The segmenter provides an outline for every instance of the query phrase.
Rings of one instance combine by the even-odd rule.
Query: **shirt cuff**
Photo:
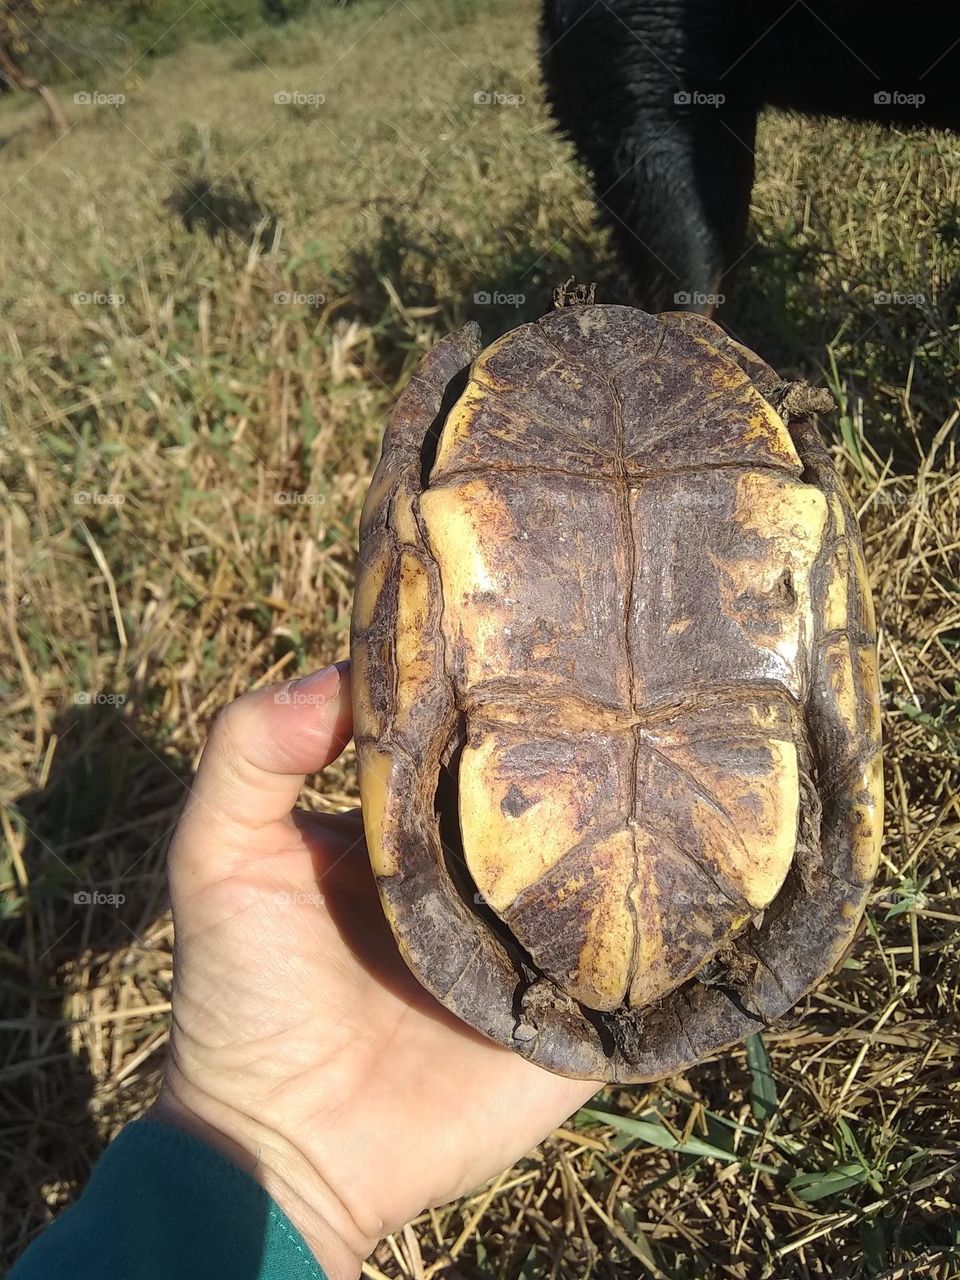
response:
[[[128,1124],[101,1156],[80,1199],[39,1235],[9,1273],[8,1280],[205,1280],[328,1280],[300,1233],[262,1186],[227,1158],[197,1138],[159,1120],[145,1119]]]

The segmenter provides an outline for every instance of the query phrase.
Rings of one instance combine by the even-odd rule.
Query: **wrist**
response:
[[[167,1080],[148,1117],[183,1130],[224,1155],[260,1184],[295,1226],[330,1280],[358,1280],[363,1262],[376,1245],[377,1239],[364,1236],[339,1198],[291,1142],[248,1117],[220,1104],[191,1105],[181,1093],[192,1094],[192,1090],[176,1091]]]

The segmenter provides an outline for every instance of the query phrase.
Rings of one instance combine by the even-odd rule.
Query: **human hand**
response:
[[[410,975],[387,926],[367,859],[359,810],[328,816],[295,809],[304,778],[334,761],[352,734],[348,666],[344,663],[286,687],[261,689],[229,705],[215,724],[170,851],[169,874],[176,931],[172,1039],[156,1115],[216,1145],[260,1181],[299,1229],[332,1280],[352,1280],[379,1239],[423,1210],[468,1192],[525,1153],[595,1092],[597,1084],[560,1078],[487,1041],[441,1007]]]

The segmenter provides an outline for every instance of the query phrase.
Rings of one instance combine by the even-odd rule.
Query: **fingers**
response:
[[[220,853],[239,852],[268,825],[288,821],[307,774],[319,771],[335,760],[352,734],[348,663],[344,662],[283,686],[268,687],[241,697],[219,714],[207,743],[170,851],[170,878],[192,872],[208,877],[223,875],[227,869],[210,864]]]

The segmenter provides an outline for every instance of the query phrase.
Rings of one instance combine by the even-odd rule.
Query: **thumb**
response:
[[[342,662],[285,685],[267,687],[241,697],[220,712],[206,744],[191,791],[170,848],[170,880],[186,877],[194,882],[220,878],[234,868],[224,865],[224,858],[242,860],[254,838],[262,850],[264,828],[289,821],[307,774],[323,769],[338,757],[352,733],[349,663]]]

